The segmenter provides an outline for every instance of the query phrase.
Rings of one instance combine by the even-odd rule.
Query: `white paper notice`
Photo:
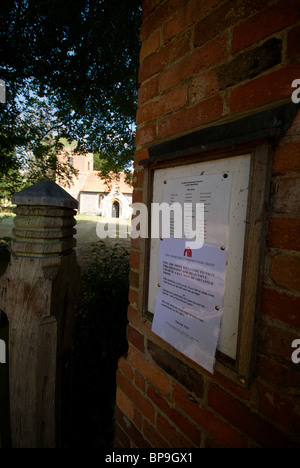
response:
[[[185,177],[166,181],[163,193],[163,202],[171,205],[177,203],[181,204],[183,208],[185,204],[189,204],[194,208],[188,214],[195,224],[195,209],[196,203],[204,203],[204,227],[205,243],[214,244],[220,244],[224,245],[228,237],[229,222],[228,218],[229,214],[230,196],[232,176],[230,173],[222,174],[211,174]],[[171,238],[172,236],[172,226],[171,224]]]
[[[197,249],[197,244],[183,239],[170,238],[161,240],[158,259],[159,279],[156,307],[152,327],[152,331],[185,355],[212,373],[219,336],[223,305],[226,257],[228,242],[228,223],[231,181],[230,174],[224,178],[222,174],[212,174],[207,176],[190,177],[168,181],[164,193],[164,201],[170,203],[178,202],[185,203],[189,199],[194,203],[205,202],[205,239],[203,247]]]

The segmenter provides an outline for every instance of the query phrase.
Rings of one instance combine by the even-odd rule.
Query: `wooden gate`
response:
[[[6,271],[0,278],[0,310],[4,311],[8,319],[2,314],[4,321],[2,333],[9,345],[9,364],[0,368],[3,373],[0,397],[3,403],[4,418],[0,420],[6,421],[3,433],[3,444],[9,444],[7,412],[8,389],[7,384],[9,370],[9,396],[11,444],[12,448],[44,448],[65,447],[70,423],[69,412],[70,359],[72,346],[72,329],[75,301],[80,288],[80,272],[76,261],[75,218],[78,202],[53,182],[46,179],[13,196],[13,203],[16,204],[10,262]]]
[[[5,359],[3,359],[3,353],[1,353],[0,360],[0,428],[0,448],[11,448],[10,416],[9,405],[9,368],[8,361],[9,325],[7,317],[4,312],[0,310],[0,342],[5,344],[4,355]]]

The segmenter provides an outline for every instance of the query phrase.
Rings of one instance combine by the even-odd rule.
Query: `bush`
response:
[[[119,245],[109,246],[102,241],[92,246],[93,261],[89,269],[83,275],[81,297],[78,304],[75,320],[74,340],[73,375],[73,426],[75,426],[75,433],[73,439],[76,446],[108,448],[112,446],[113,438],[113,418],[116,389],[116,373],[118,360],[127,350],[126,332],[129,282],[129,251]]]

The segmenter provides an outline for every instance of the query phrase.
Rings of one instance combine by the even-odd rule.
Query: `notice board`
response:
[[[250,154],[205,162],[154,170],[152,203],[189,203],[200,202],[204,204],[204,244],[199,248],[183,235],[181,239],[151,238],[148,298],[148,311],[154,315],[152,331],[208,370],[212,371],[215,351],[214,347],[233,360],[236,356],[242,271],[250,169]],[[209,359],[205,360],[202,350],[208,350]]]

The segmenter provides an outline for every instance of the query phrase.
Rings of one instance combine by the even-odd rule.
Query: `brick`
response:
[[[136,326],[138,323],[138,319],[137,304],[135,303],[128,305],[127,315],[128,321],[134,325]],[[134,291],[135,295],[136,293],[136,298],[138,298],[138,292]],[[133,291],[132,289],[131,291]],[[134,296],[133,297],[134,299]]]
[[[291,392],[299,393],[300,383],[300,374],[297,367],[291,368],[281,362],[278,362],[276,356],[265,356],[259,355],[257,361],[256,370],[261,379],[265,380],[267,382],[271,382],[281,388],[284,393]]]
[[[153,55],[144,61],[141,65],[139,69],[139,83],[142,83],[146,80],[152,77],[162,70],[168,65],[169,61],[169,57],[171,46],[168,46],[163,48],[157,53]]]
[[[140,238],[136,238],[138,239],[131,239],[131,247],[134,249],[140,250]]]
[[[135,271],[131,270],[129,276],[130,285],[136,289],[140,288],[139,287],[139,273]]]
[[[265,448],[295,448],[295,443],[287,438],[277,429],[266,422],[257,414],[230,395],[214,385],[211,385],[208,397],[208,405],[237,428],[249,435],[252,439]]]
[[[277,255],[272,258],[272,262],[270,274],[271,278],[276,284],[285,288],[289,290],[295,290],[300,291],[300,258],[298,257],[283,255]]]
[[[167,401],[158,390],[151,385],[149,383],[147,390],[147,395],[148,397],[160,411],[164,413],[169,417],[170,417],[173,409],[171,407]]]
[[[116,403],[122,412],[126,414],[129,418],[130,419],[132,419],[133,415],[133,404],[128,398],[120,389],[121,388],[117,388],[116,395]]]
[[[174,39],[170,44],[169,58],[168,65],[172,64],[180,59],[181,59],[190,52],[191,46],[191,32],[189,31],[185,31],[180,35],[175,38]]]
[[[240,2],[240,0],[230,0],[222,4],[222,5],[196,24],[195,31],[195,47],[200,46],[218,35],[231,26],[264,7],[265,3],[260,0],[251,0],[251,2]]]
[[[173,400],[179,409],[181,409],[185,414],[189,416],[201,426],[199,419],[201,419],[201,413],[202,415],[201,407],[200,403],[195,399],[196,398],[180,385],[173,381],[173,392],[172,394]]]
[[[300,251],[300,238],[299,234],[300,230],[300,218],[270,218],[269,223],[268,244],[270,247],[283,249],[287,250]]]
[[[210,67],[220,62],[226,58],[226,38],[223,36],[214,40],[202,47],[198,49],[191,55],[190,55],[179,62],[172,67],[163,72],[160,81],[160,87],[161,91],[164,91],[199,73],[200,71]]]
[[[291,138],[297,137],[298,141],[299,140],[300,132],[300,112],[299,110],[294,120],[286,133],[286,137],[293,137]]]
[[[289,174],[295,172],[300,172],[300,141],[283,141],[280,145],[276,147],[273,164],[273,175],[282,175]]]
[[[138,331],[135,329],[130,325],[128,325],[127,328],[127,340],[134,346],[142,352],[144,352],[145,347],[144,346],[144,335],[143,335]]]
[[[157,419],[157,429],[160,433],[164,435],[172,448],[191,448],[195,446],[189,441],[179,432],[177,428],[172,425],[162,414],[158,414]]]
[[[158,96],[159,92],[159,81],[158,77],[156,77],[147,82],[143,83],[143,85],[139,88],[138,97],[138,105],[140,106],[157,96]]]
[[[203,17],[207,13],[219,4],[221,0],[206,0],[199,2],[199,0],[193,0],[192,2],[188,3],[188,5],[181,10],[167,22],[164,26],[164,40],[166,44],[169,41],[176,35],[180,33],[185,30]]]
[[[158,30],[143,42],[140,53],[140,63],[142,63],[145,59],[146,58],[156,52],[160,47],[160,33]]]
[[[134,424],[141,432],[142,428],[142,422],[144,418],[143,417],[142,413],[135,407],[134,408],[133,422]],[[145,419],[146,421],[146,418]]]
[[[237,432],[206,408],[202,407],[185,392],[183,388],[175,383],[173,386],[173,398],[174,402],[179,409],[197,423],[198,426],[208,433],[220,443],[223,447],[230,448],[247,448],[247,443],[244,437]]]
[[[300,20],[300,7],[299,2],[288,2],[283,0],[275,4],[253,16],[237,26],[236,27],[233,32],[233,53],[245,48],[254,43],[269,36],[274,33],[283,29],[295,23]]]
[[[210,70],[210,71],[202,73],[194,78],[193,79],[190,86],[190,104],[195,104],[219,93],[220,89],[219,81],[215,70]]]
[[[141,413],[153,423],[155,419],[155,411],[153,405],[148,401],[145,398],[139,390],[135,388],[133,384],[122,374],[117,370],[117,385],[123,392],[134,404]]]
[[[189,130],[195,129],[209,122],[213,122],[222,116],[223,110],[223,102],[221,96],[215,96],[194,106],[176,113],[159,121],[159,128],[158,132],[161,139],[167,136],[172,135]]]
[[[131,346],[129,346],[128,359],[137,370],[162,393],[165,395],[168,395],[170,391],[170,386],[168,376],[160,369],[155,365],[149,362],[146,358],[142,353]]]
[[[190,32],[185,33],[174,41],[158,51],[158,52],[145,60],[141,65],[139,71],[139,82],[141,83],[159,72],[172,63],[188,53],[190,49]]]
[[[132,250],[130,252],[130,264],[131,268],[138,269],[139,269],[140,263],[140,256],[139,252]]]
[[[118,425],[126,435],[127,444],[129,443],[131,445],[125,445],[124,448],[131,448],[132,445],[139,448],[150,448],[149,442],[145,441],[141,433],[134,425],[118,407],[116,407],[115,412],[115,419]]]
[[[136,167],[140,161],[146,159],[150,158],[149,157],[148,149],[146,148],[141,148],[140,150],[136,150],[135,153],[135,158],[134,163]]]
[[[289,31],[288,35],[287,46],[287,53],[289,58],[298,58],[300,55],[300,44],[299,40],[300,34],[300,26],[298,26]]]
[[[142,5],[142,19],[145,20],[159,4],[163,0],[143,0]]]
[[[251,387],[249,388],[241,386],[237,381],[234,381],[230,375],[226,376],[223,374],[215,370],[214,375],[214,382],[220,386],[224,388],[230,393],[234,394],[236,397],[241,399],[245,401],[251,401],[253,395]]]
[[[169,353],[161,348],[150,340],[148,340],[147,345],[147,349],[153,360],[156,364],[180,383],[186,387],[190,391],[194,393],[197,397],[202,398],[204,391],[204,385],[203,376],[199,374],[192,368],[173,356]]]
[[[143,393],[145,392],[146,384],[144,377],[137,371],[136,370],[135,377],[135,383],[136,387],[138,387]]]
[[[208,437],[206,437],[205,444],[204,448],[212,449],[221,448],[220,444],[219,444],[215,441]]]
[[[144,173],[143,169],[137,168],[136,168],[133,176],[132,183],[133,181],[133,186],[136,190],[136,188],[141,188],[143,184]]]
[[[262,304],[262,312],[293,327],[300,328],[300,315],[298,311],[300,310],[300,297],[295,297],[282,292],[277,291],[269,288],[263,291]]]
[[[219,67],[217,70],[218,81],[222,90],[234,85],[238,84],[243,81],[251,79],[258,76],[263,72],[281,63],[282,45],[282,41],[276,38],[272,38],[261,45],[249,51],[244,52],[235,57],[229,62]]]
[[[143,199],[143,191],[140,189],[136,189],[133,193],[133,204],[138,203],[142,203]]]
[[[204,44],[208,41],[212,39],[229,27],[231,23],[231,20],[228,15],[228,12],[230,8],[230,2],[227,2],[219,8],[202,20],[197,23],[195,29],[195,37],[194,42],[195,48]]]
[[[158,407],[160,411],[172,421],[174,425],[178,427],[185,435],[195,446],[199,446],[201,441],[201,430],[200,430],[184,416],[179,413],[176,408],[172,407],[162,396],[158,391],[149,385],[147,394],[153,403]]]
[[[140,33],[141,41],[143,41],[157,29],[175,13],[179,9],[182,7],[182,0],[168,0],[157,7],[148,17],[144,16],[144,20],[142,24]]]
[[[134,374],[132,368],[128,362],[125,357],[122,356],[119,360],[118,365],[119,370],[124,374],[131,380],[133,379]]]
[[[288,97],[290,97],[293,91],[291,84],[295,78],[295,76],[300,76],[300,64],[297,64],[278,70],[253,80],[248,83],[241,85],[233,89],[229,97],[228,102],[232,112],[238,112],[243,110],[250,109]]]
[[[300,212],[300,178],[283,178],[279,180],[278,187],[277,195],[275,205],[275,211],[279,213],[296,213]]]
[[[150,124],[140,128],[138,128],[136,132],[136,137],[135,141],[136,147],[138,147],[151,142],[156,139],[156,124]]]
[[[221,445],[226,448],[247,448],[248,444],[246,438],[230,427],[228,423],[224,423],[220,418],[215,415],[209,410],[203,409],[202,414],[202,419],[201,423],[204,429]]]
[[[128,436],[125,432],[116,421],[114,429],[114,438],[113,447],[116,448],[126,448],[130,447],[130,440]],[[122,412],[119,409],[120,413]]]
[[[132,306],[131,308],[134,313],[135,313],[133,306],[137,307],[138,297],[138,292],[130,288],[129,293],[129,301]]]
[[[157,101],[152,102],[143,106],[139,108],[137,112],[137,116],[136,120],[137,124],[144,123],[155,119],[170,112],[174,111],[182,107],[186,104],[187,100],[188,89],[187,84],[183,86],[175,89],[167,93]]]
[[[292,342],[296,339],[300,337],[295,333],[290,333],[290,332],[273,326],[269,326],[266,331],[264,338],[261,344],[261,349],[271,355],[280,357],[280,359],[286,360],[288,364],[292,363],[291,359],[292,351],[293,353]]]
[[[156,449],[163,448],[170,448],[170,446],[168,442],[158,433],[157,428],[152,425],[145,419],[144,418],[143,425],[143,434],[146,440],[150,443],[152,447]]]
[[[266,416],[272,421],[284,428],[295,434],[300,434],[300,423],[299,412],[300,408],[291,401],[287,399],[280,395],[272,389],[263,386],[260,390],[260,396],[259,411]]]

